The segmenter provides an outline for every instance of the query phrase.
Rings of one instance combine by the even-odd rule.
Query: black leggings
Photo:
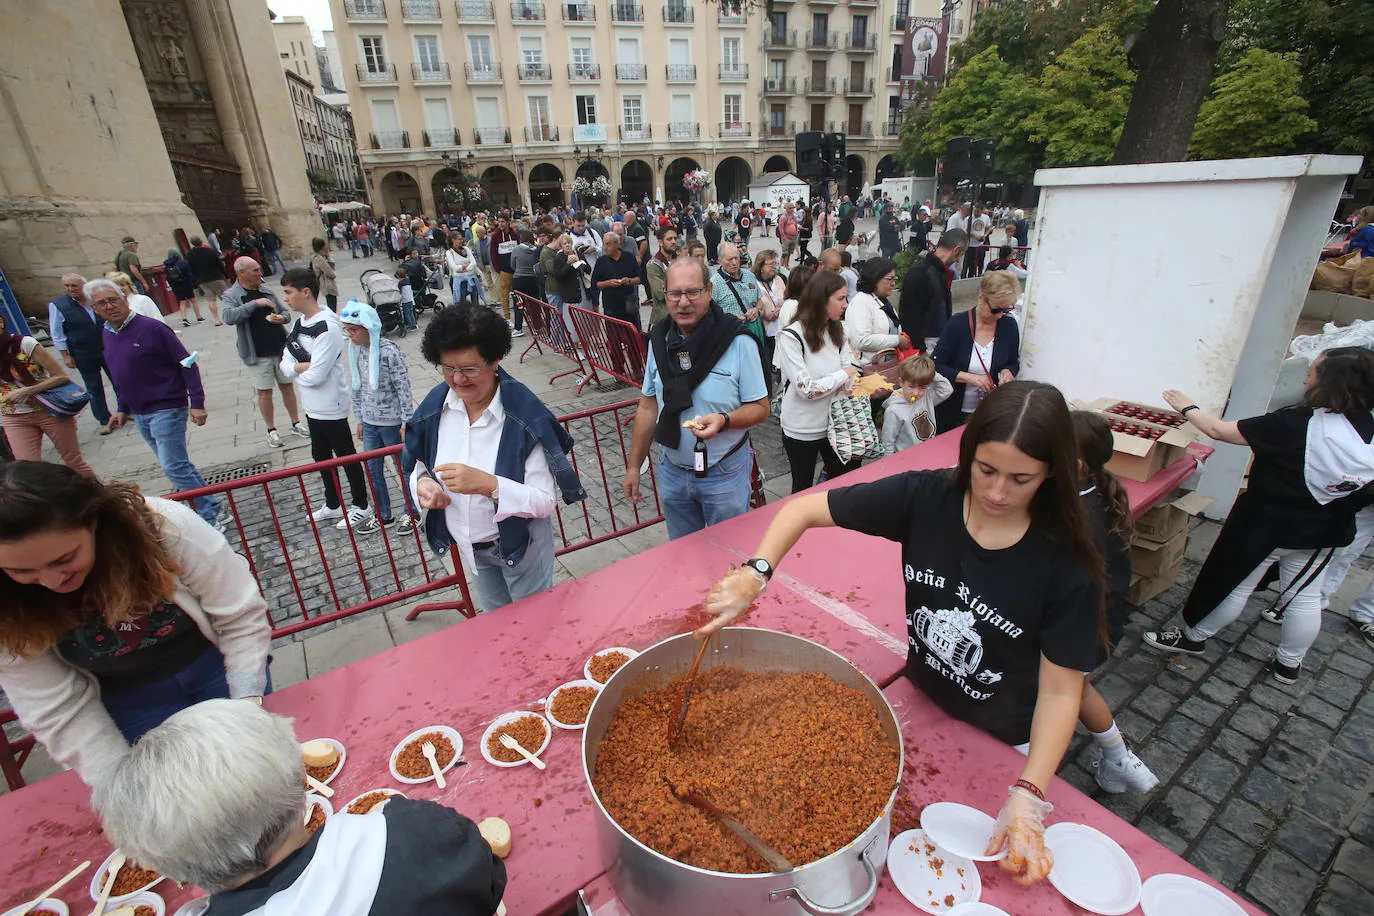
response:
[[[356,454],[356,450],[347,419],[322,420],[307,416],[307,424],[310,434],[313,460],[320,461]],[[369,504],[367,489],[361,462],[344,466],[344,471],[348,479],[353,505],[365,509]],[[333,470],[320,471],[325,494],[326,504],[329,508],[338,508],[340,504],[339,495],[335,487]]]
[[[858,468],[862,461],[857,459],[846,463],[842,463],[825,436],[815,440],[796,440],[783,433],[783,446],[789,461],[792,477],[792,493],[796,493],[815,485],[815,461],[820,457],[828,478],[833,478]]]
[[[512,277],[511,284],[512,291],[524,294],[535,299],[541,299],[539,284],[536,277]],[[524,314],[522,309],[514,309],[514,330],[521,330],[523,326]]]

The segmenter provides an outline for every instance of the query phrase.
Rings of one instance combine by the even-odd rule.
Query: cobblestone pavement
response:
[[[1127,637],[1095,681],[1115,710],[1129,742],[1162,780],[1149,795],[1108,795],[1097,789],[1090,771],[1090,744],[1080,735],[1067,757],[1060,775],[1188,860],[1272,913],[1331,916],[1374,912],[1374,801],[1371,796],[1374,750],[1374,653],[1350,633],[1343,611],[1330,610],[1298,684],[1285,688],[1263,671],[1278,631],[1258,616],[1269,593],[1260,593],[1237,624],[1211,640],[1206,657],[1171,660],[1141,645],[1140,634],[1175,615],[1218,528],[1212,522],[1197,522],[1181,582],[1132,614]],[[212,328],[208,321],[181,331],[188,348],[200,350],[211,418],[206,427],[191,429],[191,454],[205,472],[262,464],[275,468],[309,462],[306,440],[287,435],[287,449],[269,449],[251,391],[242,378],[230,328]],[[401,620],[408,606],[400,605],[279,642],[274,649],[274,681],[283,687],[457,622],[453,612],[433,612],[412,623]],[[522,365],[523,337],[504,365],[560,415],[631,399],[635,390],[620,384],[576,391],[575,379],[548,380],[571,365],[557,355],[530,353]],[[83,448],[99,473],[138,481],[157,494],[169,489],[144,443],[132,432],[97,438],[89,414],[81,419]],[[604,443],[610,488],[584,465],[591,495],[587,519],[573,512],[566,527],[569,542],[607,531],[612,506],[621,520],[628,509],[615,490],[623,464],[616,425],[607,414],[598,421],[597,436]],[[316,604],[328,603],[329,584],[309,558],[318,554],[297,483],[272,485],[280,516],[303,592]],[[262,496],[245,494],[241,508],[255,560],[263,565],[269,599],[283,619],[290,619],[295,596]],[[664,541],[663,525],[560,556],[556,581],[579,576]],[[361,594],[364,587],[386,589],[394,578],[379,537],[360,542],[347,567],[365,572],[334,582],[346,597]],[[786,494],[789,482],[778,427],[770,421],[753,434],[770,499]],[[440,379],[419,357],[419,333],[396,341],[407,355],[417,396]],[[342,297],[358,294],[361,269],[386,263],[383,256],[355,262],[345,252],[339,262]],[[1370,581],[1369,560],[1357,563],[1335,605],[1343,609]],[[326,526],[319,532],[324,549],[353,554],[347,534]],[[401,581],[418,582],[418,552],[397,550]],[[31,781],[55,768],[39,751],[25,770]],[[318,505],[320,482],[304,481],[312,505]],[[397,483],[392,480],[393,506],[399,506]],[[278,402],[278,427],[287,425]],[[574,431],[584,443],[591,429]]]

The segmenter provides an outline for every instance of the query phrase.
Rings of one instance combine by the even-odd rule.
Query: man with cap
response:
[[[121,248],[116,254],[114,261],[115,270],[127,274],[135,282],[138,292],[142,294],[147,294],[147,283],[141,271],[141,261],[137,253],[138,247],[138,241],[132,236],[125,236],[121,241]]]

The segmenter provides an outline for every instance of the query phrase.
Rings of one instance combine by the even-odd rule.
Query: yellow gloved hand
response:
[[[1053,866],[1053,853],[1044,843],[1045,826],[1044,819],[1054,809],[1051,804],[1038,798],[1031,791],[1013,785],[1000,812],[985,854],[994,856],[1005,847],[1008,853],[1000,862],[1001,867],[1014,875],[1017,882],[1023,885],[1029,885],[1046,878]]]

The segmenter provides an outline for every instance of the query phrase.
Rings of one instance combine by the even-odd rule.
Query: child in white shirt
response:
[[[902,362],[899,369],[902,385],[884,402],[884,416],[881,440],[886,456],[922,442],[936,435],[935,407],[952,395],[952,385],[949,380],[937,373],[934,361],[927,355],[921,354],[910,357]]]

